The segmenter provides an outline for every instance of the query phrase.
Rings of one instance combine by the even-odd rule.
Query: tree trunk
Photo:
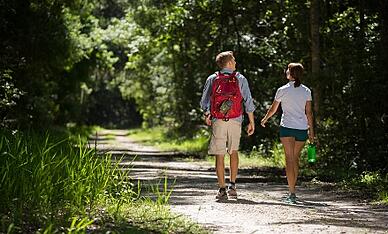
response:
[[[384,79],[385,78],[387,78],[388,74],[388,68],[386,64],[388,57],[388,2],[385,0],[380,0],[380,7],[381,27],[381,51],[380,49],[381,57],[381,67]]]
[[[388,74],[388,67],[386,64],[388,60],[388,1],[384,0],[380,0],[380,7],[381,31],[380,54],[379,65],[379,69],[381,69],[381,81],[382,79],[381,85],[383,86],[383,90],[387,90],[388,86],[388,80],[387,82]],[[383,111],[382,116],[380,117],[382,122],[384,126],[385,132],[388,132],[388,103],[385,101],[383,101],[383,106],[381,107]],[[384,96],[382,96],[382,100],[388,100],[388,95],[386,91]],[[386,133],[385,137],[387,140],[388,136]],[[387,166],[385,170],[388,170]]]
[[[320,96],[319,83],[318,78],[319,80],[320,62],[320,40],[319,29],[320,25],[319,21],[320,19],[319,0],[310,0],[310,25],[311,47],[311,70],[313,82],[313,94],[314,106],[315,118],[316,122],[319,122],[319,106]]]

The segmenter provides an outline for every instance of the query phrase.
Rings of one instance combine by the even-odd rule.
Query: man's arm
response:
[[[253,113],[255,109],[255,108],[249,86],[247,79],[242,75],[240,73],[241,77],[241,86],[240,84],[241,89],[241,93],[243,97],[244,101],[245,111],[247,113]]]
[[[247,79],[243,76],[241,74],[241,93],[243,97],[244,101],[245,111],[247,113],[249,121],[249,123],[247,127],[247,132],[248,136],[252,135],[254,133],[255,129],[254,115],[253,113],[255,109],[252,96],[250,91],[249,86]]]
[[[210,101],[211,87],[212,81],[211,77],[207,77],[209,78],[207,79],[203,90],[201,99],[200,104],[202,110],[204,114],[204,120],[206,124],[210,126],[211,124],[210,105]]]
[[[210,113],[210,102],[211,86],[212,80],[210,76],[209,79],[208,77],[204,86],[200,103],[201,109],[202,109],[204,113]]]
[[[252,135],[254,133],[255,129],[254,116],[253,112],[249,112],[247,113],[248,115],[249,123],[247,128],[247,132],[248,136]]]

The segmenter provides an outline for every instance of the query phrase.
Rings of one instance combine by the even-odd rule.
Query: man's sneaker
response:
[[[224,188],[219,188],[219,190],[216,196],[216,199],[219,200],[227,200],[228,198],[226,191],[226,189]]]
[[[286,198],[286,203],[292,204],[296,204],[296,197],[295,193],[290,193]]]
[[[228,198],[231,199],[237,199],[237,197],[236,186],[234,185],[229,185],[228,188],[228,192],[227,190],[228,196]]]

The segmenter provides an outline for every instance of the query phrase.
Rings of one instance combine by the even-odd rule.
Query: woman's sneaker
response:
[[[228,196],[228,198],[231,199],[237,199],[237,197],[236,186],[234,185],[229,185],[228,188],[228,192],[227,190]]]
[[[295,193],[290,193],[286,198],[285,202],[291,204],[295,204],[297,203],[296,200],[297,199]]]
[[[226,190],[226,188],[219,188],[219,190],[216,196],[216,199],[219,200],[227,200],[228,198]]]

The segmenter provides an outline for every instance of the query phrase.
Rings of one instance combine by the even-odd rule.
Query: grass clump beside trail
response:
[[[118,170],[119,162],[113,161],[110,155],[100,155],[92,148],[86,147],[85,136],[75,136],[74,133],[86,134],[92,131],[86,130],[73,130],[67,132],[68,136],[64,137],[64,132],[56,130],[52,133],[41,134],[36,132],[0,131],[0,195],[0,233],[99,233],[109,231],[116,233],[144,233],[153,232],[168,233],[183,232],[187,233],[204,232],[201,227],[171,213],[167,205],[168,200],[163,193],[159,193],[154,200],[139,195],[141,188],[137,183],[132,183],[128,176],[126,171]]]
[[[363,172],[362,174],[351,179],[348,179],[341,182],[340,185],[344,189],[353,191],[356,194],[361,197],[366,196],[373,199],[372,203],[377,204],[388,205],[388,174],[384,174],[380,172]]]

